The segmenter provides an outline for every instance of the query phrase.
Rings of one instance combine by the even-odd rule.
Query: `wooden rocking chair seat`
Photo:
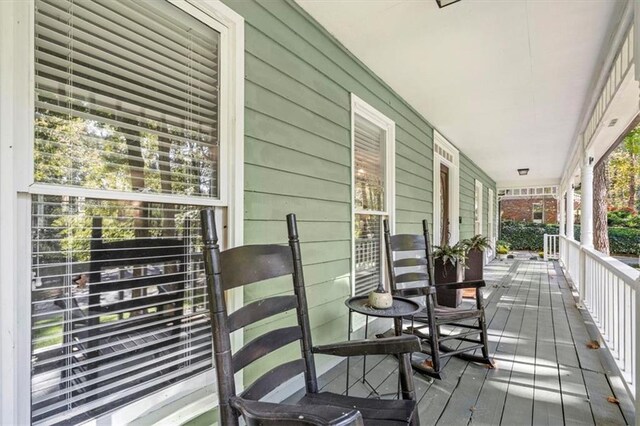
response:
[[[360,412],[364,420],[365,424],[385,425],[406,425],[411,423],[416,411],[416,401],[412,400],[385,400],[383,405],[380,400],[349,396],[340,395],[328,392],[321,392],[319,393],[309,393],[300,400],[298,404],[309,405],[340,407],[347,409],[354,409]]]
[[[290,405],[249,400],[238,397],[231,397],[231,403],[232,407],[242,413],[247,426],[289,426],[310,424],[311,425],[344,426],[363,426],[363,421],[361,413],[352,407],[345,408],[322,405]]]

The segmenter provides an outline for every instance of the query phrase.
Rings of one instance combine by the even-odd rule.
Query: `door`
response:
[[[440,166],[440,222],[441,226],[440,233],[440,247],[448,244],[450,240],[450,214],[449,191],[449,168],[445,165],[441,163]]]

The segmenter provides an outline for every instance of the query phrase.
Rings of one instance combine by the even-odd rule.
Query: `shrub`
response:
[[[631,209],[627,208],[623,208],[619,209],[615,209],[608,211],[607,216],[608,227],[625,227],[640,228],[640,217],[636,214]]]
[[[513,250],[526,250],[539,251],[543,249],[544,241],[543,234],[558,234],[559,230],[558,225],[551,225],[530,223],[506,221],[502,223],[501,234],[501,238],[507,242]]]
[[[544,242],[543,234],[558,234],[559,230],[558,225],[552,224],[546,224],[523,223],[506,221],[502,223],[501,232],[501,238],[514,250],[527,250],[538,251],[543,250]],[[612,254],[625,254],[640,255],[640,229],[624,227],[610,227],[608,231],[610,246],[610,250]],[[576,225],[574,231],[574,239],[580,241],[580,226]]]
[[[619,227],[611,227],[608,232],[609,236],[610,250],[612,254],[627,254],[640,255],[640,229]]]

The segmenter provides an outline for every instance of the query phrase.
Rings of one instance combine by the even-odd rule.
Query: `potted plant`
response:
[[[466,264],[466,247],[461,243],[457,243],[452,246],[450,245],[436,246],[433,253],[434,259],[434,277],[435,284],[452,283],[460,281],[460,276]],[[439,305],[451,307],[457,307],[462,301],[462,290],[444,289],[436,287],[437,295]]]
[[[469,239],[463,240],[462,244],[464,245],[466,252],[466,257],[465,280],[483,280],[484,251],[491,246],[490,245],[487,237],[479,234]]]
[[[507,242],[500,240],[496,242],[496,252],[500,260],[504,260],[507,256],[508,255],[510,246]]]

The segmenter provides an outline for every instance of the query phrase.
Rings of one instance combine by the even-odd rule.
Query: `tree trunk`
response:
[[[596,165],[594,169],[593,185],[594,189],[593,193],[594,197],[593,208],[594,230],[594,248],[606,255],[609,255],[609,246],[607,218],[608,196],[608,160],[606,159]]]

